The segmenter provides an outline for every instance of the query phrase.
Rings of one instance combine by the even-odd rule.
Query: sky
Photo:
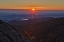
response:
[[[64,10],[64,0],[0,0],[0,9],[29,9],[33,8],[45,10]]]

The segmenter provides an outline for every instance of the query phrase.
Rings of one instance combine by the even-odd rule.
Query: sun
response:
[[[32,11],[36,10],[34,9],[36,8],[32,8]]]

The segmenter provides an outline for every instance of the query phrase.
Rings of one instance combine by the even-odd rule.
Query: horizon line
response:
[[[31,10],[29,9],[0,9],[1,10]],[[40,10],[47,11],[45,8],[44,10],[42,9]],[[52,10],[47,10],[50,11],[56,11],[54,10],[50,9]],[[55,10],[58,11],[64,11],[64,10]],[[38,10],[40,9],[35,9]]]

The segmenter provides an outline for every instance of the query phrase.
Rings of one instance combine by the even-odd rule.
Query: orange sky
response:
[[[0,0],[0,9],[27,9],[36,8],[38,10],[64,10],[64,0]]]

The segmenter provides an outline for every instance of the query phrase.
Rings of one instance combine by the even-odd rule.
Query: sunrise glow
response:
[[[9,1],[9,0],[0,0],[0,9],[30,9],[34,11],[35,9],[34,8],[36,8],[36,10],[64,10],[64,0],[62,0],[60,1],[60,0],[19,0],[19,1],[18,0],[11,0]],[[33,7],[35,7],[33,8]],[[32,9],[31,8],[32,8]]]
[[[32,12],[33,11],[36,9],[32,8]]]

